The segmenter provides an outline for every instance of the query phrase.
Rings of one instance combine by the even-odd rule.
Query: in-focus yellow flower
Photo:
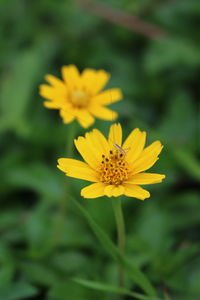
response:
[[[166,175],[151,173],[144,173],[147,169],[151,168],[158,159],[158,156],[163,147],[159,141],[156,141],[144,149],[146,138],[146,132],[142,132],[137,128],[133,130],[122,145],[122,129],[120,124],[113,124],[110,128],[108,139],[108,141],[99,130],[95,129],[85,135],[85,137],[79,137],[75,142],[75,146],[86,162],[82,162],[74,159],[62,158],[58,160],[58,168],[67,174],[67,176],[94,182],[94,183],[82,189],[80,194],[85,198],[97,198],[105,195],[109,197],[117,197],[121,195],[125,195],[129,197],[134,197],[143,200],[146,198],[150,197],[150,193],[138,185],[152,184],[161,182]]]
[[[101,91],[109,80],[110,74],[103,70],[85,69],[81,75],[75,65],[62,66],[62,73],[63,81],[51,75],[46,75],[45,78],[51,85],[40,85],[40,95],[47,99],[44,103],[45,107],[53,109],[59,109],[62,118],[64,123],[70,123],[75,119],[79,122],[81,126],[85,128],[93,124],[95,117],[106,120],[113,120],[117,117],[117,113],[105,107],[105,106],[117,101],[121,100],[122,96],[121,90],[116,88],[104,91]]]

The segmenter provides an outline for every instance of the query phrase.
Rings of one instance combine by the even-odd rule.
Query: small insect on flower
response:
[[[165,177],[165,175],[144,172],[155,164],[163,147],[159,141],[156,141],[149,146],[145,148],[146,137],[146,133],[141,131],[137,128],[133,130],[123,144],[122,141],[122,129],[120,124],[113,124],[110,128],[109,134],[107,140],[99,130],[95,129],[85,134],[85,137],[79,137],[75,141],[75,146],[86,162],[82,162],[74,159],[62,158],[58,160],[58,168],[64,172],[67,176],[87,180],[93,182],[92,184],[82,189],[80,194],[85,198],[97,198],[105,195],[109,197],[124,195],[137,198],[143,200],[146,198],[150,197],[150,193],[138,185],[152,184],[161,182]],[[130,149],[126,153],[126,149]]]
[[[64,123],[69,123],[76,119],[82,127],[86,128],[94,123],[95,118],[99,118],[105,120],[117,119],[117,113],[105,107],[110,104],[109,97],[109,93],[112,92],[112,103],[122,100],[122,94],[120,89],[116,88],[104,91],[101,91],[107,83],[110,77],[110,74],[103,70],[86,69],[81,73],[78,71],[77,66],[71,65],[62,67],[62,73],[63,81],[51,75],[46,75],[45,78],[49,83],[51,85],[42,84],[39,91],[41,96],[48,100],[44,102],[44,106],[51,109],[58,109],[62,118]]]
[[[121,152],[124,156],[125,155],[128,154],[125,152],[129,150],[129,148],[124,149],[121,147],[116,143],[112,140],[111,143],[112,141],[113,145],[117,151]],[[112,95],[112,91],[110,91],[111,104],[110,102],[111,105],[113,103],[112,99],[113,99]],[[114,133],[113,131],[113,137],[115,141]],[[115,118],[114,119],[114,114],[113,117],[113,122]]]
[[[126,150],[127,149],[124,149],[117,144],[115,143],[113,143],[114,147],[124,155],[127,155]]]

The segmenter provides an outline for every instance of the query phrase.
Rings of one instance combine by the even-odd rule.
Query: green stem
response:
[[[114,198],[112,201],[113,207],[116,223],[117,228],[118,244],[118,248],[121,254],[124,255],[125,247],[125,227],[124,220],[121,203],[121,199],[117,198]],[[118,281],[119,287],[123,288],[124,286],[124,274],[123,269],[121,265],[119,265],[118,270]],[[122,299],[121,297],[120,299]]]
[[[69,127],[67,136],[66,153],[66,157],[69,158],[72,156],[74,144],[74,139],[76,134],[77,128],[76,124],[77,125],[75,121],[72,122],[72,123],[68,125]]]
[[[69,184],[68,177],[64,177],[64,185],[63,196],[60,200],[59,204],[58,205],[58,213],[53,236],[54,236],[53,240],[53,244],[54,248],[58,244],[63,231],[64,226],[64,222],[67,212],[68,207],[69,209],[70,196],[69,198],[70,192],[70,188]],[[66,151],[66,157],[71,159],[73,151],[74,140],[76,133],[76,123],[74,122],[70,124],[69,124],[67,136]]]
[[[69,198],[70,192],[69,177],[65,177],[64,188],[64,193],[63,197],[60,202],[60,214],[63,221],[67,211],[67,209],[69,206],[70,196]],[[68,125],[69,126],[68,130],[66,148],[66,158],[71,158],[72,156],[74,144],[74,140],[76,132],[76,125],[75,121]]]

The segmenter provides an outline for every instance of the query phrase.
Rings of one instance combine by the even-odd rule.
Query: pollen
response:
[[[99,178],[100,176],[100,181],[106,184],[117,185],[119,185],[123,183],[123,181],[128,179],[130,174],[129,166],[126,160],[126,158],[123,154],[116,150],[110,150],[108,156],[102,155],[102,159],[101,163],[98,168]]]

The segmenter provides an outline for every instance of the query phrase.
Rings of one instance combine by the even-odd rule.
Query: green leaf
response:
[[[170,296],[165,292],[164,295],[164,300],[171,300]]]
[[[33,282],[40,285],[47,286],[52,286],[58,279],[58,277],[55,271],[50,267],[46,265],[42,262],[24,262],[20,264],[20,266],[25,275]]]
[[[10,281],[11,282],[15,272],[15,268],[14,263],[13,265],[11,261],[10,263],[3,266],[1,266],[0,273],[0,290],[4,287],[5,289],[5,287],[10,285]]]
[[[8,209],[9,210],[1,211],[0,214],[0,230],[3,231],[7,229],[7,228],[11,228],[16,226],[18,224],[19,220],[19,211]]]
[[[103,299],[100,297],[99,299],[99,290],[97,295],[97,292],[93,290],[89,290],[84,287],[80,285],[78,285],[74,282],[73,282],[70,280],[66,279],[62,281],[58,281],[53,285],[48,294],[48,299],[57,300],[70,300],[68,299],[76,300]]]
[[[199,264],[196,264],[196,266],[192,265],[193,269],[192,267],[192,272],[190,274],[188,285],[188,290],[191,292],[199,293],[197,294],[200,295],[200,284],[199,286],[200,278],[200,271]]]
[[[30,284],[26,282],[16,282],[18,283],[14,283],[7,287],[0,290],[0,299],[5,300],[19,300],[26,299],[29,297],[31,297],[37,294],[37,289],[33,286]]]
[[[141,294],[129,291],[129,290],[111,285],[106,284],[101,282],[96,282],[82,279],[78,278],[74,278],[73,281],[81,285],[92,289],[99,290],[107,292],[118,293],[118,294],[127,295],[133,297],[134,299],[147,300],[154,299],[151,297],[145,296]]]
[[[32,163],[20,166],[16,166],[9,169],[6,175],[6,180],[11,184],[18,187],[28,188],[32,189],[41,194],[41,196],[54,201],[62,197],[62,184],[60,181],[60,174],[46,165],[42,163],[36,162],[32,162]]]
[[[134,281],[136,283],[150,296],[155,296],[156,292],[154,288],[151,284],[147,277],[131,262],[121,255],[117,248],[110,239],[107,235],[98,225],[88,213],[85,208],[78,203],[74,198],[73,200],[74,204],[75,204],[79,211],[82,215],[87,221],[93,231],[98,239],[105,248],[112,258],[116,260],[119,264],[123,265],[124,268],[128,274]]]
[[[28,245],[28,254],[33,258],[40,258],[45,256],[52,251],[52,244],[54,236],[52,233],[54,229],[54,224],[53,219],[51,215],[47,215],[47,210],[42,208],[42,207],[37,206],[30,216],[25,224],[24,229],[25,238]]]
[[[174,148],[176,149],[171,149],[171,151],[176,160],[177,163],[192,177],[199,181],[200,181],[200,165],[199,161],[195,158],[193,154],[188,152],[188,151],[181,148]]]
[[[179,147],[184,144],[184,147],[187,146],[191,148],[195,139],[196,141],[197,127],[197,121],[195,107],[194,103],[192,101],[191,95],[186,91],[182,89],[176,90],[171,92],[169,96],[169,100],[163,120],[159,128],[159,136],[163,136],[164,141]]]
[[[1,84],[1,90],[0,97],[2,100],[0,103],[0,109],[2,112],[2,117],[0,127],[0,131],[2,130],[11,129],[18,133],[23,134],[27,132],[28,127],[27,116],[27,112],[32,96],[33,92],[36,87],[40,73],[49,59],[52,55],[54,48],[51,40],[47,40],[39,44],[35,45],[31,48],[28,49],[17,54],[15,58],[4,75]],[[50,51],[46,51],[46,47],[48,47]]]
[[[72,272],[79,272],[88,266],[89,262],[84,255],[80,253],[73,249],[73,251],[68,251],[56,253],[52,258],[51,261],[52,266],[62,272],[68,273],[68,274]]]
[[[149,201],[141,211],[136,224],[134,224],[135,228],[135,230],[140,238],[141,238],[146,245],[145,247],[143,244],[143,250],[141,249],[143,251],[148,248],[149,248],[152,256],[153,252],[157,257],[157,253],[161,251],[166,249],[166,245],[169,241],[169,223],[168,225],[170,215],[165,211],[162,209],[154,202]],[[156,234],[149,234],[153,232],[156,232]]]
[[[194,44],[190,43],[185,39],[179,39],[173,38],[157,41],[152,43],[148,51],[146,52],[145,65],[147,72],[151,73],[158,73],[164,70],[171,68],[175,66],[190,67],[194,67],[199,64],[200,60],[198,49]],[[186,75],[185,73],[181,76]]]

